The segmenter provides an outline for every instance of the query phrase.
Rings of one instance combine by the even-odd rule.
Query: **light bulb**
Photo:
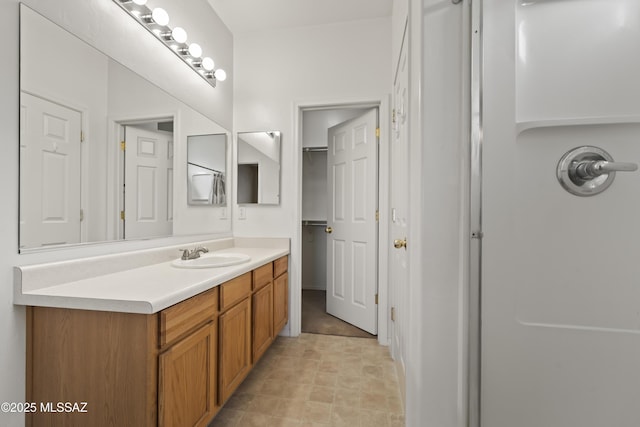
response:
[[[213,70],[215,65],[213,60],[209,57],[206,57],[202,59],[202,63],[201,64],[203,69],[207,71],[211,71]]]
[[[191,43],[188,48],[188,52],[191,56],[195,58],[199,58],[202,54],[202,48],[196,43]]]
[[[141,6],[146,4],[147,2],[147,0],[133,0],[133,4],[134,3]]]
[[[185,43],[187,39],[187,34],[185,30],[183,28],[179,27],[175,27],[171,32],[171,36],[176,42],[181,43]]]
[[[219,81],[225,81],[227,76],[226,73],[223,69],[219,69],[214,72],[214,77]]]
[[[158,25],[165,26],[169,23],[169,16],[167,12],[163,9],[161,8],[154,8],[151,16],[154,22],[158,24]]]

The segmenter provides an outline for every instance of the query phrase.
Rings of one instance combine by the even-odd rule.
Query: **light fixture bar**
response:
[[[187,41],[187,32],[181,27],[170,28],[169,23],[169,15],[164,9],[158,8],[150,9],[146,4],[146,0],[113,0],[114,3],[121,7],[124,11],[152,34],[163,44],[175,54],[186,64],[213,87],[216,87],[216,82],[226,80],[226,72],[219,68],[214,70],[214,61],[209,57],[203,56],[202,49],[199,44]]]

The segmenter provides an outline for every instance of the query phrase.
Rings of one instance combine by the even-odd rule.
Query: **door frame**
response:
[[[480,427],[481,423],[481,291],[482,245],[482,147],[483,143],[482,98],[483,42],[482,13],[482,2],[471,2],[471,25],[469,69],[470,75],[469,113],[470,125],[469,216],[469,228],[470,234],[468,264],[467,329],[466,333],[467,345],[467,405],[468,427]]]
[[[106,240],[122,240],[124,231],[119,213],[122,209],[124,205],[124,196],[121,191],[124,184],[123,178],[124,172],[124,157],[120,147],[120,144],[124,137],[124,127],[158,121],[173,121],[174,129],[174,166],[176,161],[176,143],[179,127],[179,116],[178,112],[169,112],[164,114],[144,115],[136,115],[117,117],[108,117],[107,162],[107,221]],[[176,174],[174,174],[174,189],[176,184]]]
[[[389,291],[388,274],[388,257],[386,249],[389,241],[389,217],[388,213],[389,201],[389,186],[385,184],[389,179],[390,99],[391,95],[386,93],[373,98],[332,100],[324,101],[302,101],[294,102],[294,169],[297,179],[297,186],[296,190],[297,200],[294,206],[294,222],[291,243],[291,267],[289,336],[299,336],[301,332],[302,310],[302,188],[302,175],[303,155],[302,150],[303,112],[307,111],[327,109],[370,108],[378,108],[378,117],[380,130],[378,160],[378,207],[379,211],[377,275],[378,281],[378,342],[382,345],[389,345],[388,328],[389,317],[388,300]]]

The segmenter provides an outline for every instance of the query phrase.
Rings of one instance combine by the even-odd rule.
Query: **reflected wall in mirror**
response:
[[[228,219],[189,210],[187,190],[184,185],[187,168],[186,162],[173,163],[173,158],[186,159],[186,136],[225,133],[225,129],[28,7],[20,4],[20,251],[58,246],[128,239],[144,239],[176,235],[231,232],[231,224]]]
[[[188,204],[193,205],[211,205],[226,206],[226,145],[227,138],[226,134],[210,134],[208,135],[191,135],[187,137],[187,150]]]
[[[263,131],[261,132],[243,132],[237,134],[237,146],[238,152],[237,169],[238,175],[237,196],[238,204],[255,204],[278,205],[280,201],[280,173],[281,131]]]

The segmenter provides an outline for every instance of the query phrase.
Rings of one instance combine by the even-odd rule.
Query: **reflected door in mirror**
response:
[[[20,247],[38,247],[81,242],[80,164],[81,152],[81,113],[70,108],[49,101],[43,98],[22,92],[21,97],[20,170],[21,185],[20,204]]]
[[[123,190],[125,195],[124,238],[129,239],[148,237],[168,236],[172,234],[173,208],[173,134],[167,131],[151,130],[136,126],[125,126],[126,143],[125,158],[125,185]]]

